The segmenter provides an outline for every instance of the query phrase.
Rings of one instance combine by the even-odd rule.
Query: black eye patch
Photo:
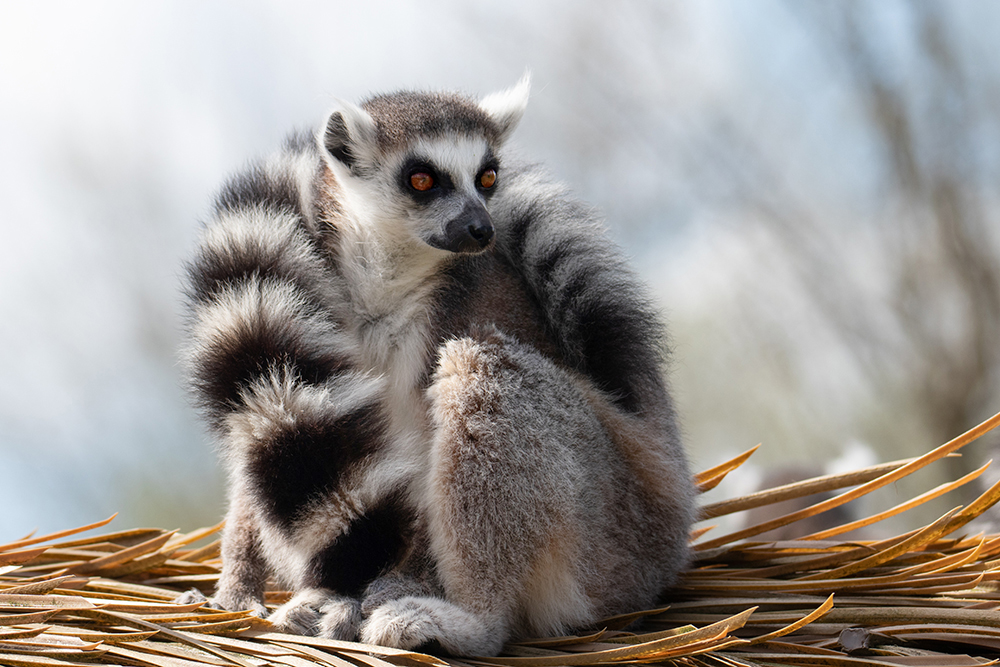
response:
[[[495,190],[495,185],[499,178],[500,169],[498,161],[491,152],[485,158],[475,179],[476,188],[484,198],[488,198],[494,194]],[[487,177],[485,181],[483,177],[492,172],[492,178]]]
[[[403,191],[416,201],[423,203],[448,193],[454,191],[454,184],[451,178],[446,172],[438,170],[428,159],[412,158],[404,163],[400,169],[398,180]]]

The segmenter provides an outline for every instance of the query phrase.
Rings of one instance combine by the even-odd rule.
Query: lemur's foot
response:
[[[181,605],[201,603],[208,608],[231,611],[240,611],[249,610],[262,619],[268,616],[268,610],[262,602],[251,597],[229,596],[217,596],[209,599],[198,589],[192,588],[176,597],[173,602]]]

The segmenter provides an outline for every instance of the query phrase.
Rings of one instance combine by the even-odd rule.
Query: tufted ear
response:
[[[511,88],[488,95],[479,101],[479,106],[493,121],[500,129],[500,138],[501,142],[505,141],[517,125],[522,117],[527,104],[530,90],[530,72],[526,72],[519,82]]]
[[[339,102],[338,108],[331,113],[327,121],[322,138],[322,144],[331,156],[349,168],[353,168],[359,158],[374,156],[376,144],[376,125],[370,115],[359,106],[346,102]]]

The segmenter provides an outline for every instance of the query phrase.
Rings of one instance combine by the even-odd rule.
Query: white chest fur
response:
[[[428,440],[427,403],[421,388],[434,353],[431,337],[432,300],[442,259],[448,255],[427,246],[415,245],[413,239],[399,239],[395,244],[386,238],[373,239],[356,229],[351,229],[341,247],[341,270],[347,282],[351,303],[352,320],[348,326],[356,338],[365,370],[385,380],[387,393],[387,410],[395,444],[405,449],[418,448]]]
[[[395,311],[376,318],[366,318],[359,321],[356,329],[364,362],[369,371],[385,379],[387,391],[387,405],[391,426],[397,437],[421,437],[427,430],[427,407],[421,385],[427,371],[432,350],[429,338],[429,304],[417,295],[400,303]]]

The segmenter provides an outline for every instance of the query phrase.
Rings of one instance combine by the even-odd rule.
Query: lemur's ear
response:
[[[488,95],[479,101],[479,106],[497,125],[500,129],[500,140],[505,141],[517,125],[522,117],[527,104],[530,90],[530,72],[526,72],[519,82],[511,88]]]
[[[329,115],[322,138],[322,144],[331,156],[350,168],[354,167],[358,159],[373,156],[376,140],[376,125],[370,115],[359,106],[346,102],[339,102],[338,108]]]

